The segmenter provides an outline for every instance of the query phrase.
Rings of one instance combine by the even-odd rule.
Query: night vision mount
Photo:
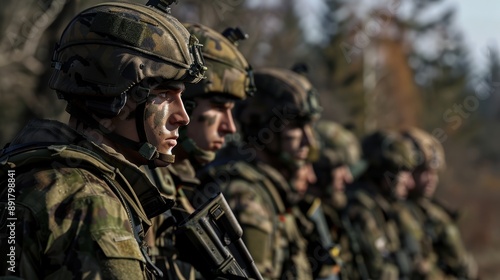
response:
[[[170,14],[170,4],[171,6],[174,2],[176,5],[178,1],[176,0],[148,0],[149,1],[145,4],[148,6],[151,6],[159,9],[166,13]]]
[[[233,28],[231,27],[227,27],[222,33],[223,36],[225,37],[235,45],[237,46],[239,42],[248,38],[248,34],[246,34],[243,30],[238,27]]]

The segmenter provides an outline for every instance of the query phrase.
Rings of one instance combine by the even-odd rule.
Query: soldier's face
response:
[[[332,185],[333,191],[344,191],[345,189],[346,184],[352,183],[353,179],[352,173],[347,165],[342,165],[335,168],[330,172],[332,172],[331,177],[332,175]]]
[[[413,172],[413,176],[415,183],[415,187],[413,191],[412,189],[412,194],[415,194],[417,196],[423,196],[429,198],[433,196],[436,190],[439,180],[438,174],[435,169],[425,168],[419,168]]]
[[[214,152],[222,148],[224,144],[224,139],[227,134],[231,134],[236,132],[236,128],[233,120],[232,111],[235,102],[227,100],[220,102],[211,99],[203,98],[195,98],[196,104],[197,104],[191,115],[191,122],[187,127],[187,136],[195,141],[198,147],[204,150],[212,151]]]
[[[397,175],[393,189],[395,197],[399,199],[405,199],[408,195],[409,191],[415,187],[415,183],[413,179],[412,175],[410,171],[399,171]]]
[[[294,187],[296,192],[302,195],[304,195],[308,189],[309,186],[315,183],[316,183],[317,179],[314,172],[311,162],[300,167],[297,172],[294,179],[292,181]]]
[[[189,117],[186,112],[183,103],[181,99],[181,95],[184,89],[184,84],[180,82],[170,82],[161,84],[152,90],[150,99],[147,102],[145,110],[145,121],[144,126],[148,142],[155,146],[160,153],[171,154],[172,148],[177,144],[178,132],[178,127],[189,124]]]
[[[296,161],[301,165],[305,162],[309,154],[310,148],[314,140],[312,130],[312,125],[308,123],[303,125],[287,124],[281,134],[280,142],[281,153],[284,154],[292,160]]]

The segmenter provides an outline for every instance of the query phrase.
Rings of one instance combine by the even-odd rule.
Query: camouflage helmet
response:
[[[408,171],[413,169],[416,167],[415,152],[410,141],[406,139],[399,133],[395,131],[377,131],[365,137],[362,142],[362,147],[363,157],[366,161],[368,165],[368,170],[373,173],[370,175],[383,176],[386,170],[395,174],[399,171],[404,170]]]
[[[321,111],[318,101],[317,92],[305,76],[286,69],[267,68],[255,71],[254,76],[257,91],[254,96],[245,103],[237,114],[242,125],[243,130],[253,127],[258,128],[268,124],[273,118],[277,118],[283,121],[293,121],[306,122],[318,119]]]
[[[415,128],[410,128],[403,131],[403,135],[412,141],[413,145],[416,150],[416,159],[418,167],[422,167],[439,170],[442,170],[446,167],[444,149],[440,142],[434,137],[432,135],[421,129],[413,127]]]
[[[237,48],[236,44],[238,39],[245,39],[246,35],[239,29],[228,28],[222,34],[208,27],[198,24],[184,23],[184,25],[190,33],[197,37],[202,45],[202,52],[204,60],[208,68],[206,74],[206,78],[199,83],[187,86],[186,90],[183,95],[183,99],[214,94],[220,94],[237,99],[245,99],[248,95],[252,95],[254,90],[253,77],[251,67],[247,61]],[[230,36],[235,34],[240,37]],[[226,32],[228,37],[225,36]]]
[[[81,12],[70,22],[64,31],[53,55],[53,66],[55,70],[49,82],[50,87],[56,90],[60,98],[70,101],[76,99],[85,101],[84,107],[92,112],[113,116],[118,114],[125,104],[127,92],[133,87],[145,83],[147,87],[165,80],[174,80],[186,82],[197,82],[202,79],[205,69],[199,48],[198,40],[193,36],[172,16],[157,8],[131,3],[110,2],[97,5]]]
[[[324,120],[320,120],[316,125],[316,131],[319,137],[318,137],[321,142],[322,148],[331,151],[328,155],[328,160],[332,166],[345,164],[350,166],[353,165],[359,161],[361,157],[361,147],[357,138],[353,133],[336,122]]]

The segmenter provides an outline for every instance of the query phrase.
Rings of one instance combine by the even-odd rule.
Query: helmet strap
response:
[[[135,141],[125,137],[107,129],[107,128],[102,125],[87,112],[78,106],[68,106],[67,111],[81,121],[90,127],[96,130],[114,142],[136,151],[144,158],[148,161],[148,166],[152,168],[156,167],[155,160],[159,160],[170,164],[175,161],[175,156],[173,155],[159,153],[153,145],[146,141],[141,140],[140,142]],[[144,117],[141,117],[142,129],[145,137],[144,124]],[[145,103],[142,110],[144,113]],[[138,121],[136,118],[136,128]],[[138,132],[139,136],[142,132]]]

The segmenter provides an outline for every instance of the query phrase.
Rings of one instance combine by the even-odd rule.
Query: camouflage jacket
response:
[[[425,235],[427,242],[431,244],[433,252],[428,252],[428,254],[435,254],[437,258],[437,266],[447,275],[461,279],[477,279],[477,266],[474,259],[467,251],[465,247],[458,228],[455,221],[444,207],[434,201],[424,198],[410,199],[408,203],[410,210],[422,227]]]
[[[435,254],[432,250],[432,243],[425,237],[423,228],[412,213],[406,201],[395,201],[391,204],[396,214],[396,221],[398,226],[401,245],[401,249],[409,256],[410,262],[410,278],[415,280],[424,279],[428,280],[439,279],[443,279],[444,275],[437,265],[437,258]]]
[[[401,245],[398,233],[398,226],[390,202],[379,193],[369,187],[368,183],[360,183],[355,187],[353,186],[347,189],[352,189],[348,193],[348,203],[346,209],[346,216],[350,224],[349,235],[350,251],[353,255],[344,259],[347,270],[358,275],[350,275],[350,279],[405,279],[400,272],[400,262],[405,262],[403,257],[399,256]],[[403,261],[397,260],[401,258]]]
[[[195,209],[188,200],[184,192],[184,188],[196,188],[199,184],[199,180],[196,180],[194,170],[187,159],[178,163],[172,164],[165,168],[157,168],[148,172],[163,194],[176,201],[175,206],[168,211],[158,216],[153,219],[153,228],[149,242],[152,249],[152,257],[156,265],[165,271],[165,275],[164,279],[182,279],[191,280],[203,278],[190,263],[179,259],[179,250],[183,249],[178,247],[175,241],[174,232],[177,228],[177,224],[181,222],[191,214]]]
[[[6,212],[6,206],[1,207],[1,220],[0,242],[2,250],[10,250],[15,256],[15,265],[6,267],[5,252],[1,253],[1,273],[15,275],[28,279],[50,278],[55,279],[152,279],[151,266],[143,238],[150,225],[150,218],[155,215],[153,209],[166,211],[170,206],[142,171],[107,146],[98,146],[64,124],[55,121],[35,120],[28,124],[12,142],[10,146],[30,144],[35,138],[37,142],[58,143],[57,145],[46,145],[43,149],[50,152],[49,160],[37,158],[33,156],[15,166],[10,163],[11,157],[5,158],[0,175],[2,181],[6,179],[5,169],[15,170],[15,209],[9,209],[15,211],[15,235],[13,243],[7,238],[14,233],[5,226],[5,217],[11,217],[13,212]],[[1,191],[1,204],[8,204],[6,191],[5,187]],[[85,152],[75,152],[66,144],[71,144]],[[148,200],[156,203],[147,203]]]
[[[243,230],[243,239],[249,250],[260,272],[265,279],[312,279],[312,272],[306,254],[306,242],[299,229],[297,220],[292,213],[294,211],[287,204],[286,194],[289,193],[290,187],[286,181],[279,172],[270,166],[260,162],[250,164],[244,161],[233,161],[223,165],[210,167],[206,173],[199,177],[203,184],[209,188],[218,186],[223,193],[237,218]]]

